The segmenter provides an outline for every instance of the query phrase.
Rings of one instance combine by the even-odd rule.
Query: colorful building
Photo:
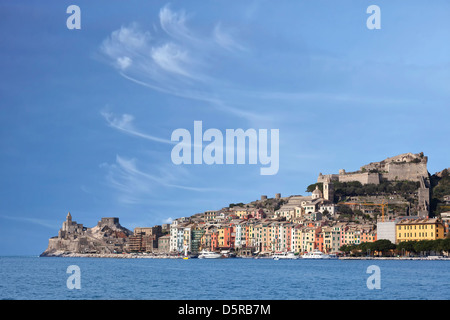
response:
[[[301,252],[310,252],[314,251],[315,247],[315,234],[316,228],[314,227],[303,227],[301,235]]]
[[[210,250],[213,251],[219,250],[218,249],[219,242],[218,239],[218,233],[217,231],[212,233],[211,234],[211,246]]]
[[[377,240],[377,232],[376,232],[373,230],[368,230],[365,229],[361,230],[360,238],[360,242],[362,243],[369,242],[373,242]]]
[[[233,235],[234,234],[233,230],[233,226],[223,226],[222,227],[218,229],[218,248],[223,249],[235,248],[234,247],[234,241],[235,239]]]
[[[295,253],[300,253],[302,250],[302,225],[298,224],[296,225],[294,225],[291,230],[292,235],[291,236],[291,250]]]
[[[324,252],[324,235],[321,227],[317,227],[314,234],[314,249],[317,250]]]
[[[399,221],[396,225],[396,242],[399,243],[405,241],[410,241],[431,240],[442,239],[446,236],[444,235],[445,229],[444,225],[441,220],[435,218],[431,219],[426,218],[424,219],[417,219],[405,220]]]

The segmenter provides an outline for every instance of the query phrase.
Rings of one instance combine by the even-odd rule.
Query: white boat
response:
[[[201,259],[213,259],[222,258],[222,255],[218,253],[204,250],[199,254],[198,258]]]
[[[425,259],[430,260],[446,260],[449,259],[443,256],[427,256],[427,258]]]
[[[301,257],[301,258],[306,259],[336,259],[337,257],[336,255],[328,254],[326,254],[320,251],[316,250],[315,251],[303,254]]]
[[[298,255],[297,257],[293,252],[282,252],[280,253],[276,253],[273,255],[273,259],[275,260],[286,259],[293,260],[298,259]]]

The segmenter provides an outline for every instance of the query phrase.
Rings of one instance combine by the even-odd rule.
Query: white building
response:
[[[338,206],[334,204],[321,204],[320,206],[319,204],[319,209],[318,211],[323,214],[325,211],[326,210],[330,215],[334,216],[338,210]]]
[[[184,239],[185,235],[184,233],[185,225],[182,224],[178,221],[176,220],[171,224],[170,229],[170,252],[183,252],[184,250]]]
[[[301,216],[302,210],[300,206],[296,205],[292,205],[286,204],[288,205],[283,205],[280,209],[275,212],[275,217],[280,218],[286,218],[286,220],[291,220],[293,219]]]
[[[377,222],[377,240],[381,240],[382,239],[391,241],[391,243],[396,243],[396,230],[395,225],[396,227],[396,222],[394,221],[390,221],[388,222]]]
[[[306,214],[319,211],[318,210],[319,204],[324,200],[322,199],[318,198],[311,201],[306,201],[302,203],[302,207],[304,210],[305,214]]]
[[[235,230],[235,248],[241,248],[242,246],[242,226],[239,224],[237,224],[234,226]]]

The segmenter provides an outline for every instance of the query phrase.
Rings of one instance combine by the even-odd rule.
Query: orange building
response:
[[[377,239],[377,233],[372,230],[362,230],[360,236],[360,243],[367,242],[375,242]]]
[[[234,230],[233,226],[224,226],[218,229],[218,248],[223,249],[235,248],[234,247]]]
[[[210,250],[212,251],[216,251],[218,248],[218,232],[213,232],[211,235],[211,246]]]
[[[321,227],[317,227],[315,233],[314,246],[316,250],[318,250],[324,252],[324,234],[322,233],[322,229]]]

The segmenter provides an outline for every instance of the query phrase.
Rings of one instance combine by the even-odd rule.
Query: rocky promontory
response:
[[[57,236],[50,238],[48,246],[46,250],[40,255],[45,257],[56,256],[68,256],[68,254],[79,254],[83,255],[90,254],[94,254],[98,256],[100,254],[114,254],[123,252],[128,238],[133,232],[121,226],[118,218],[102,218],[94,228],[87,228],[82,225],[72,221],[72,216],[69,212]]]

